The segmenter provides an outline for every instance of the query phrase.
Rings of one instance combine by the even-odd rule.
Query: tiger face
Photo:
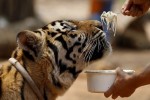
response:
[[[34,31],[30,31],[26,30],[21,32],[17,35],[17,39],[18,47],[22,49],[26,58],[32,61],[37,63],[39,62],[45,57],[50,60],[53,64],[48,66],[52,68],[48,75],[50,80],[54,87],[58,89],[63,89],[65,90],[69,88],[78,75],[85,67],[85,63],[88,63],[102,58],[103,56],[111,51],[111,47],[109,43],[108,43],[106,39],[106,35],[103,30],[103,28],[100,22],[98,21],[91,20],[85,21],[79,21],[63,20],[60,20],[52,22],[50,24]]]
[[[100,22],[96,21],[88,20],[90,21],[68,21],[58,20],[60,21],[55,21],[44,27],[35,31],[29,31],[27,30],[19,33],[17,37],[17,42],[19,45],[19,47],[30,54],[34,60],[42,56],[46,51],[47,54],[47,51],[50,55],[53,54],[55,58],[55,61],[58,65],[59,61],[64,59],[69,62],[72,62],[72,64],[76,64],[78,59],[82,59],[82,61],[87,62],[93,61],[101,58],[106,52],[110,51],[110,46],[106,39],[105,35],[107,35],[103,32],[103,28]]]

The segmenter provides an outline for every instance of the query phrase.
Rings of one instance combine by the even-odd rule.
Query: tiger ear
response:
[[[41,42],[40,43],[41,39],[33,32],[28,30],[24,30],[26,31],[23,31],[19,33],[18,32],[17,39],[18,46],[24,50],[29,51],[29,50],[34,52],[38,52],[38,51],[40,47],[40,45],[39,45]]]

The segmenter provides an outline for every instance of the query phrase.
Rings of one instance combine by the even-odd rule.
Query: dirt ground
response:
[[[114,51],[114,53],[101,61],[98,62],[92,65],[90,68],[93,67],[92,69],[112,69],[116,68],[113,66],[118,66],[123,68],[124,69],[133,69],[137,72],[138,72],[143,69],[146,64],[150,63],[150,51],[124,51],[120,50],[118,51]],[[86,74],[84,72],[80,74],[80,75],[75,82],[67,92],[64,96],[58,98],[58,100],[113,100],[110,98],[105,98],[103,93],[92,93],[88,92],[87,87],[86,78]],[[115,100],[150,100],[150,85],[146,85],[148,86],[145,86],[138,88],[132,96],[127,98],[118,98]]]

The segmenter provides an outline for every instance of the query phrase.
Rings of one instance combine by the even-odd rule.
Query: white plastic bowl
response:
[[[105,92],[110,88],[114,81],[116,77],[116,70],[89,70],[85,71],[87,74],[87,85],[88,91],[96,93],[103,93]],[[132,70],[125,70],[123,71],[129,74],[132,74],[136,71]]]

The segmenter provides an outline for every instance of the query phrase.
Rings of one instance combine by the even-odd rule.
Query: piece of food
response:
[[[105,11],[101,14],[100,18],[101,16],[101,20],[103,25],[106,24],[107,28],[107,30],[112,30],[114,34],[115,37],[117,23],[117,14],[110,11],[106,12]]]

